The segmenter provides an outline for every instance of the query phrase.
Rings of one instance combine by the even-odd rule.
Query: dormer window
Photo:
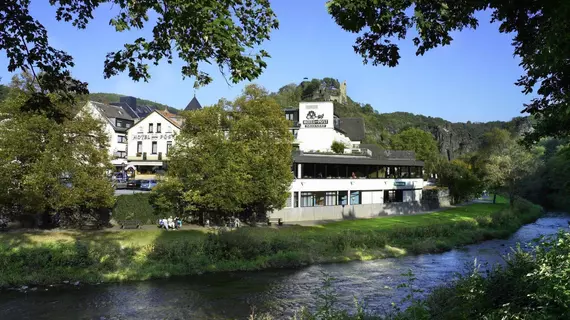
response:
[[[151,123],[149,123],[148,129],[148,133],[153,133],[153,124]]]

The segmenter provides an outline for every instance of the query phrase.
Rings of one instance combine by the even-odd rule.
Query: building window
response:
[[[154,124],[150,123],[149,122],[148,133],[153,133],[153,125]]]
[[[291,113],[286,113],[286,119],[291,121],[294,120],[293,114]]]
[[[340,205],[348,205],[348,192],[346,191],[339,191],[338,194],[337,199],[338,199],[337,203]]]
[[[156,131],[157,133],[161,133],[161,123],[157,123]]]
[[[325,193],[325,205],[328,206],[333,206],[337,205],[337,192],[335,191],[330,192],[330,191]]]
[[[126,128],[130,128],[131,127],[131,123],[126,122],[128,123],[126,123]]]
[[[152,152],[150,153],[154,154],[157,154],[157,143],[158,142],[154,141],[152,143]]]
[[[421,178],[422,176],[421,167],[410,167],[410,178]]]
[[[314,206],[314,196],[312,192],[301,192],[301,207],[310,207]]]
[[[166,154],[169,154],[170,150],[172,146],[172,141],[167,141],[166,150]]]
[[[299,205],[299,192],[294,192],[294,207],[298,207]]]
[[[117,158],[126,158],[126,151],[117,151],[115,154]]]
[[[137,154],[141,154],[142,152],[142,141],[138,141],[137,144]]]
[[[119,135],[118,138],[118,143],[126,143],[127,141],[126,136]]]
[[[384,193],[384,203],[403,202],[403,190],[385,190]]]
[[[170,133],[172,132],[172,126],[169,125],[167,128],[167,131],[165,132]]]
[[[351,193],[350,200],[350,204],[353,205],[357,204],[361,204],[361,191],[352,191]]]

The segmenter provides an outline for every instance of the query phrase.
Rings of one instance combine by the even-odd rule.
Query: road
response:
[[[150,191],[137,190],[127,189],[118,189],[116,190],[115,191],[115,196],[124,195],[128,195],[136,193],[146,193]]]

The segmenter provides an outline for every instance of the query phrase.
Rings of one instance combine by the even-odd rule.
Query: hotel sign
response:
[[[328,119],[322,119],[324,118],[324,114],[317,115],[315,111],[312,110],[307,113],[306,120],[303,120],[303,125],[307,128],[324,128],[326,127],[328,123]]]
[[[171,133],[166,133],[164,134],[135,134],[132,136],[132,140],[136,141],[141,140],[173,140],[174,135]]]

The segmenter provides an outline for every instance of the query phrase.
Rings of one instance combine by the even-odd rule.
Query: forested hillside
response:
[[[90,93],[89,96],[90,100],[109,104],[110,103],[119,102],[121,97],[126,95],[111,93]],[[137,98],[137,104],[142,105],[154,107],[158,109],[163,109],[167,106],[169,111],[178,110],[163,104],[145,99]]]
[[[505,129],[513,133],[520,134],[531,129],[531,119],[527,117],[517,117],[508,122],[500,121],[481,123],[453,123],[447,120],[404,112],[380,113],[369,104],[362,104],[354,101],[347,96],[347,102],[342,104],[335,101],[335,112],[341,117],[361,117],[365,119],[367,143],[375,143],[385,147],[389,146],[391,136],[405,129],[412,127],[419,128],[432,134],[436,140],[441,154],[452,159],[467,153],[475,151],[479,148],[483,134],[494,128]],[[330,78],[306,80],[299,84],[290,84],[283,87],[273,94],[274,97],[282,107],[297,107],[300,101],[318,101],[329,100],[331,96],[340,96],[340,85],[338,80]]]

